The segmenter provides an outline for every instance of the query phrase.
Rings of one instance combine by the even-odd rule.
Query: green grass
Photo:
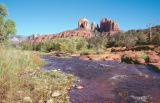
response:
[[[40,67],[45,64],[39,56],[39,53],[31,51],[25,51],[8,48],[4,46],[0,46],[0,103],[24,103],[24,98],[29,97],[32,101],[32,103],[38,103],[39,101],[43,101],[43,103],[48,100],[52,100],[53,102],[54,103],[68,103],[69,99],[67,93],[71,86],[75,83],[77,79],[73,75],[67,74],[61,71],[42,71],[41,72]],[[55,92],[59,92],[61,96],[55,97],[51,95]]]

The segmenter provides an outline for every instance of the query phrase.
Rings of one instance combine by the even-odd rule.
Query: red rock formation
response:
[[[89,30],[89,21],[87,19],[83,18],[79,20],[78,25],[78,29],[81,29],[82,28],[86,30]]]
[[[63,32],[57,34],[53,34],[41,36],[39,36],[31,40],[31,42],[40,42],[50,40],[57,38],[62,38],[75,37],[79,37],[88,38],[92,36],[92,33],[90,31],[82,30],[84,29],[79,29],[77,30],[71,30]]]
[[[90,32],[89,27],[89,21],[87,19],[83,18],[79,20],[78,25],[78,29],[76,30],[71,30],[63,32],[57,34],[53,34],[42,36],[35,37],[30,40],[33,42],[40,42],[54,39],[55,38],[60,38],[75,37],[81,37],[88,38],[93,36],[92,33],[91,31],[93,31],[97,30],[98,31],[103,32],[107,32],[103,35],[105,36],[107,35],[116,33],[120,31],[120,30],[117,24],[112,20],[102,19],[100,26],[100,29],[98,25],[96,28],[96,23],[94,22],[92,22],[91,26],[91,30]]]
[[[106,19],[102,19],[100,23],[100,32],[117,32],[121,31],[118,25],[118,24],[115,23],[115,21]]]

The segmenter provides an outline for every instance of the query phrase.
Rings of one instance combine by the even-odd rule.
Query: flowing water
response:
[[[43,69],[47,70],[60,69],[65,72],[67,73],[71,73],[80,78],[81,81],[77,84],[84,87],[83,89],[79,89],[73,88],[70,92],[69,94],[71,98],[70,99],[71,103],[160,103],[160,72],[159,72],[148,66],[120,63],[116,61],[94,61],[80,60],[79,57],[74,57],[64,58],[45,56],[44,58],[48,63],[48,65],[44,66]]]

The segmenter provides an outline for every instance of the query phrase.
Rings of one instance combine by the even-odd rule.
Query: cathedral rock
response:
[[[105,18],[106,19],[102,19],[100,23],[100,32],[112,32],[112,31],[116,32],[120,32],[121,31],[118,25],[115,21],[111,20],[109,20]]]
[[[40,42],[50,40],[57,38],[61,38],[74,37],[78,37],[89,38],[95,36],[94,34],[101,34],[98,36],[107,36],[114,35],[116,33],[121,32],[121,31],[118,25],[115,21],[107,19],[106,18],[101,20],[100,25],[100,26],[94,22],[92,22],[90,26],[89,21],[90,20],[88,20],[84,18],[83,18],[78,21],[78,28],[74,30],[70,30],[66,31],[56,34],[51,34],[47,35],[39,36],[33,38],[31,35],[31,38],[29,40],[32,42]]]

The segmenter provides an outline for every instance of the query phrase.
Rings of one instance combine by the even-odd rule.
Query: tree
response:
[[[0,4],[0,16],[4,16],[2,17],[8,16],[8,13],[7,8],[4,4]]]
[[[9,36],[13,35],[16,35],[16,24],[13,20],[9,19],[5,20],[7,19],[5,19],[7,15],[8,17],[8,13],[7,8],[4,4],[0,4],[0,37],[1,41],[3,37],[3,39],[7,39]]]

